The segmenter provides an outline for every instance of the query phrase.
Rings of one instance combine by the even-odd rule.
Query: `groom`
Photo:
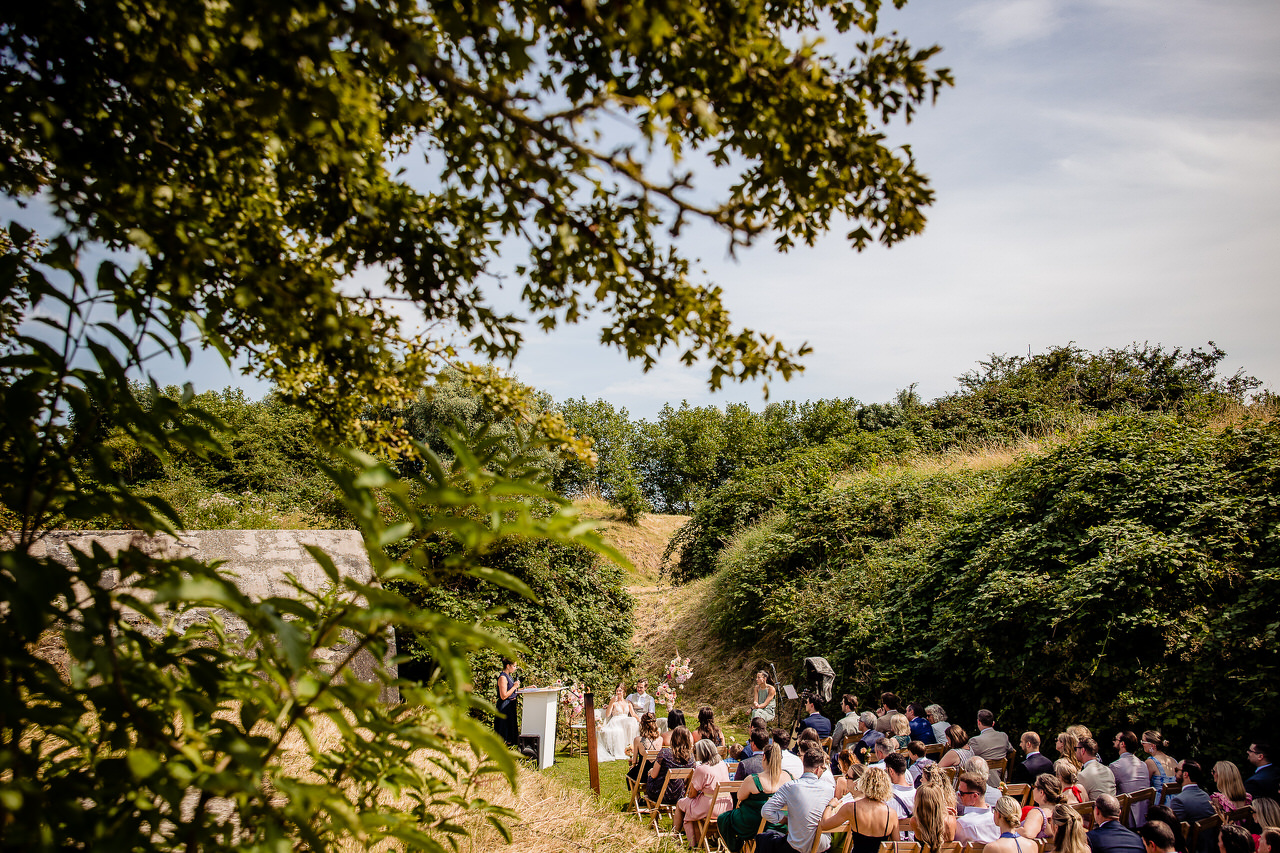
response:
[[[632,708],[632,716],[637,719],[645,713],[655,713],[655,699],[647,693],[648,680],[642,679],[636,683],[636,691],[626,697]]]

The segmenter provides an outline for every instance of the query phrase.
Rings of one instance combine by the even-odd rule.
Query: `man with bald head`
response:
[[[1119,821],[1121,807],[1118,799],[1110,794],[1101,794],[1095,799],[1093,816],[1094,828],[1087,833],[1087,839],[1092,853],[1146,853],[1142,840],[1138,835],[1122,825]]]

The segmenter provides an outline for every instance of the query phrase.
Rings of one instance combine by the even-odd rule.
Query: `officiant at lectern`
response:
[[[518,723],[517,718],[517,691],[521,683],[514,675],[516,667],[514,662],[509,659],[503,658],[503,671],[498,675],[497,686],[498,699],[496,706],[500,717],[495,717],[494,726],[495,730],[509,746],[515,746],[517,742]]]

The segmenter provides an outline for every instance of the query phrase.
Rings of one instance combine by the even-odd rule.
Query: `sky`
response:
[[[775,335],[792,349],[806,342],[813,348],[798,379],[770,383],[771,400],[855,397],[864,402],[884,402],[911,384],[926,401],[958,389],[956,379],[991,354],[1026,354],[1073,342],[1089,350],[1146,342],[1187,349],[1214,341],[1227,352],[1226,373],[1242,367],[1279,392],[1280,260],[1280,4],[1274,0],[979,0],[912,0],[900,11],[885,3],[883,28],[901,31],[915,46],[942,45],[936,64],[951,68],[957,83],[907,125],[891,125],[889,141],[910,146],[937,193],[925,233],[888,249],[852,250],[838,225],[819,244],[780,255],[767,239],[730,259],[725,236],[705,227],[690,229],[680,245],[723,291],[735,323]],[[604,398],[637,417],[652,418],[665,403],[765,405],[760,384],[737,385],[710,393],[707,365],[684,367],[672,353],[650,372],[597,343],[598,330],[585,323],[545,335],[532,329],[512,369],[520,379],[559,398]],[[205,355],[189,370],[158,366],[161,384],[192,381],[198,391],[238,384],[256,398],[268,389]],[[829,50],[848,57],[854,37],[831,33]]]
[[[1227,351],[1226,372],[1242,367],[1280,391],[1280,286],[1280,2],[986,0],[976,3],[912,0],[902,11],[886,10],[883,23],[919,45],[942,45],[937,63],[951,68],[957,82],[908,126],[891,126],[890,140],[909,144],[938,194],[924,234],[897,245],[858,253],[842,240],[840,227],[816,246],[779,254],[766,242],[729,259],[722,236],[698,231],[683,246],[720,286],[736,323],[814,347],[800,378],[770,384],[771,399],[855,398],[880,403],[911,384],[927,400],[958,389],[956,379],[990,354],[1026,354],[1073,342],[1090,350],[1147,342],[1191,349],[1213,341]],[[665,404],[765,403],[760,385],[735,386],[710,394],[705,367],[685,368],[672,357],[650,372],[599,346],[589,325],[531,334],[513,369],[519,377],[558,398],[601,397],[649,419]],[[837,35],[829,47],[845,54]]]

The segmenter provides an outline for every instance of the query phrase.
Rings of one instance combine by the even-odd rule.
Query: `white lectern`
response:
[[[538,769],[546,769],[554,763],[557,709],[559,694],[567,687],[530,687],[521,689],[516,692],[524,698],[521,722],[520,736],[532,735],[539,737]]]

